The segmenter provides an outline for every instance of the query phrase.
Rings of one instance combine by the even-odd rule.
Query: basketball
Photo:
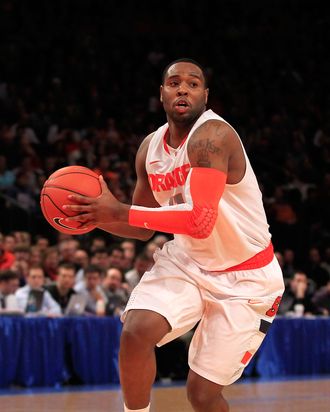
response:
[[[57,230],[63,233],[75,235],[87,233],[96,227],[92,225],[81,230],[82,222],[75,221],[69,222],[64,222],[65,218],[75,215],[75,213],[62,210],[63,205],[73,203],[67,198],[71,194],[75,194],[90,197],[98,197],[101,193],[101,186],[99,182],[99,176],[87,167],[79,166],[69,166],[60,169],[53,173],[44,184],[41,194],[40,203],[43,214],[47,221]]]

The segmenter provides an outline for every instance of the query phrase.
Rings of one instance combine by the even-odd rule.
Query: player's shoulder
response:
[[[147,151],[148,148],[151,140],[153,137],[155,133],[154,131],[147,136],[145,137],[141,143],[139,148],[138,151],[139,152]]]
[[[136,163],[139,164],[144,164],[147,154],[150,142],[153,137],[155,133],[156,132],[153,132],[144,138],[139,147],[136,156]]]
[[[210,143],[214,144],[218,146],[226,146],[230,147],[237,144],[239,140],[238,135],[231,125],[225,121],[220,119],[209,119],[200,125],[194,132],[189,140],[188,147],[194,147]]]

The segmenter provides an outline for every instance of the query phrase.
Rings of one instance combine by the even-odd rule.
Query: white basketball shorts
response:
[[[208,272],[200,268],[183,252],[178,250],[172,242],[167,242],[163,248],[155,253],[155,263],[151,270],[145,273],[140,282],[133,291],[122,317],[123,322],[129,310],[142,309],[154,311],[165,317],[171,326],[171,331],[158,343],[159,347],[188,332],[199,322],[190,345],[188,362],[191,369],[201,376],[217,384],[229,385],[240,377],[245,367],[259,347],[276,314],[284,288],[282,273],[276,257],[267,265],[259,269],[228,272]]]

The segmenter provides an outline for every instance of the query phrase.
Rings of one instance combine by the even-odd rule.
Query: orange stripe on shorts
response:
[[[246,365],[250,359],[251,359],[252,355],[251,353],[247,351],[244,355],[241,361],[242,364]]]

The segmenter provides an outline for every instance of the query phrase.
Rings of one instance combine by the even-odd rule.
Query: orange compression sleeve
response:
[[[164,206],[157,208],[149,208],[132,205],[130,209],[129,214],[129,225],[134,226],[141,227],[164,232],[176,234],[183,234],[200,239],[207,238],[211,233],[215,224],[218,214],[218,205],[224,190],[227,176],[224,172],[211,168],[194,167],[190,170],[185,183],[183,196],[185,203],[169,206]]]

